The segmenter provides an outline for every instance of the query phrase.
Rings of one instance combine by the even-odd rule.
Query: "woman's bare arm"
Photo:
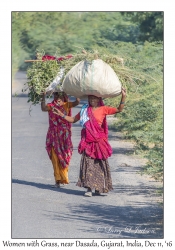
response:
[[[44,111],[49,111],[48,107],[45,103],[45,93],[43,93],[41,100],[41,110]]]
[[[72,103],[72,107],[73,107],[77,106],[80,102],[80,99],[79,98],[75,98],[77,99],[73,102]]]
[[[69,116],[64,114],[59,110],[57,108],[53,107],[52,109],[53,113],[58,115],[62,117],[67,121],[71,123],[75,123],[79,120],[76,116],[74,117]]]
[[[122,87],[122,96],[121,101],[117,109],[119,110],[116,112],[122,112],[122,111],[124,107],[126,95],[126,89]]]

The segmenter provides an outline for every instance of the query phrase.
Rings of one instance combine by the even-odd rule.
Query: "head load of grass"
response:
[[[81,61],[85,60],[90,61],[97,60],[95,59],[100,59],[107,63],[114,70],[122,84],[126,88],[130,85],[131,88],[136,89],[139,84],[143,82],[146,82],[150,80],[150,75],[140,71],[137,71],[133,65],[136,64],[133,59],[132,67],[130,67],[132,59],[124,58],[122,57],[103,50],[104,51],[84,51],[78,52],[68,59],[62,56],[63,60],[42,60],[44,53],[38,52],[38,60],[34,61],[27,69],[27,79],[26,88],[23,92],[28,91],[28,101],[35,105],[40,102],[40,96],[55,78],[58,74],[61,67],[64,68],[64,75],[61,82],[63,82],[65,76],[71,68]]]

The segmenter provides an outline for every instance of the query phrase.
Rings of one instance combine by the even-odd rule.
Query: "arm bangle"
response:
[[[65,118],[66,115],[65,114],[61,117],[64,118]]]
[[[120,104],[125,104],[125,102],[120,102]]]

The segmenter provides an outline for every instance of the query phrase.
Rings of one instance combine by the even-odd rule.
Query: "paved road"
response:
[[[84,189],[75,186],[78,177],[79,171],[80,156],[77,152],[77,146],[80,139],[80,126],[78,123],[73,125],[73,141],[74,149],[69,172],[70,184],[65,186],[60,189],[52,189],[51,186],[54,183],[52,166],[45,149],[45,140],[48,124],[48,120],[47,113],[41,112],[39,106],[34,106],[31,112],[31,117],[29,114],[29,104],[27,104],[27,98],[23,97],[16,98],[12,97],[12,201],[12,238],[123,238],[127,237],[132,238],[161,238],[163,234],[162,229],[162,207],[155,201],[159,199],[156,194],[157,183],[137,173],[142,164],[142,160],[126,154],[133,149],[130,143],[121,141],[121,136],[110,130],[109,136],[111,145],[113,146],[114,154],[109,160],[111,168],[114,190],[107,195],[100,197],[83,197]],[[77,113],[81,105],[73,110],[73,114]],[[146,230],[142,233],[136,233],[137,228],[141,230]]]
[[[64,186],[59,189],[54,189],[50,187],[54,182],[52,166],[45,149],[45,138],[48,126],[48,118],[47,113],[41,111],[39,106],[33,106],[29,116],[29,110],[30,104],[27,103],[27,97],[12,97],[12,238],[21,239],[28,238],[34,239],[57,238],[104,239],[112,238],[121,239],[140,239],[163,238],[163,208],[159,203],[160,197],[158,196],[159,184],[145,176],[141,176],[139,172],[144,161],[135,156],[129,154],[133,148],[132,144],[122,140],[121,134],[109,130],[109,140],[113,148],[114,153],[109,159],[111,170],[114,190],[107,195],[88,197],[83,196],[85,189],[75,186],[78,179],[80,156],[77,151],[77,146],[80,139],[80,127],[79,123],[73,125],[72,130],[72,139],[74,147],[69,173],[70,184]],[[72,110],[74,115],[78,112],[82,104]]]

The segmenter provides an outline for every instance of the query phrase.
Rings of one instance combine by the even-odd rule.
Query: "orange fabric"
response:
[[[72,108],[73,105],[72,102],[66,102],[63,104],[63,107],[66,111],[68,115],[68,113],[69,109]],[[50,112],[51,109],[51,106],[49,105],[47,105],[47,106]]]
[[[106,115],[110,115],[115,114],[118,110],[117,108],[106,106],[101,106],[97,108],[92,111],[95,118],[100,126],[102,125],[103,119],[104,119]],[[80,111],[76,116],[77,119],[80,120]]]
[[[59,160],[53,148],[51,150],[51,159],[54,171],[55,182],[58,181],[62,184],[67,184],[69,183],[68,174],[68,167],[64,168],[61,167]]]
[[[98,107],[97,109],[92,110],[94,116],[100,126],[102,125],[103,119],[104,119],[106,115],[111,115],[116,113],[118,109],[116,108],[111,107],[107,106],[100,106],[102,107]]]

